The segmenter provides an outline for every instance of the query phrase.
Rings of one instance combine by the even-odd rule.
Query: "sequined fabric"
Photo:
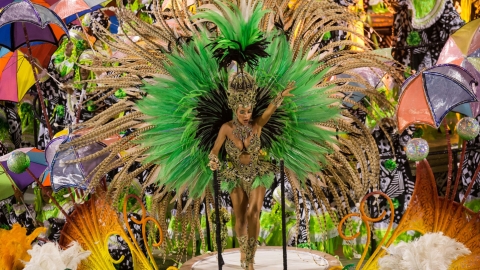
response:
[[[224,181],[235,182],[249,195],[254,181],[257,177],[261,177],[274,171],[274,167],[271,163],[260,159],[261,144],[260,137],[255,133],[250,140],[249,146],[241,150],[237,147],[233,141],[227,138],[225,144],[225,148],[228,155],[227,159],[228,163],[227,168],[221,172],[221,176]],[[250,154],[250,164],[242,164],[239,157],[243,154]]]
[[[239,241],[239,246],[241,253],[246,254],[247,254],[248,250],[248,236],[246,235],[242,235],[244,236],[237,237],[238,243]],[[246,258],[241,257],[241,259],[240,260],[242,269],[246,269],[247,265],[246,262]]]

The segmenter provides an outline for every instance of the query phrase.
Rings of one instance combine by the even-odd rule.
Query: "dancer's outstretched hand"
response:
[[[292,81],[290,82],[289,82],[286,89],[282,92],[282,96],[284,97],[288,97],[295,96],[289,92],[293,90],[296,88],[295,84],[296,83]]]

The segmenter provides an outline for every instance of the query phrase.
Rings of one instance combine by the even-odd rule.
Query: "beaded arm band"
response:
[[[218,157],[215,155],[211,153],[210,153],[208,157],[211,163],[212,162],[213,162],[218,165],[216,166],[218,167],[220,163]],[[211,167],[210,168],[213,170]]]
[[[274,107],[277,107],[278,108],[281,104],[283,101],[284,97],[282,96],[283,92],[283,91],[281,92],[273,99],[272,104],[276,106]]]

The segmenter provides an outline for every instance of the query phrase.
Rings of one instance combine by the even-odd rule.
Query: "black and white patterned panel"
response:
[[[464,22],[460,17],[451,0],[447,0],[444,11],[435,24],[423,30],[413,29],[412,24],[411,10],[408,10],[408,5],[406,0],[397,1],[398,7],[394,19],[394,35],[396,39],[393,47],[404,47],[409,45],[406,42],[408,36],[410,32],[415,31],[419,32],[421,39],[421,45],[426,45],[439,42],[442,44],[432,47],[421,47],[413,49],[413,63],[411,63],[412,57],[410,56],[411,50],[393,50],[393,55],[394,59],[406,66],[410,66],[415,70],[419,70],[430,67],[436,64],[439,55],[444,45],[444,43],[451,34],[465,24]]]
[[[51,78],[40,84],[43,96],[46,102],[46,109],[48,117],[51,119],[50,123],[54,134],[68,127],[73,122],[67,111],[67,93],[59,87],[56,81],[63,83],[69,81],[73,78],[71,74],[65,77],[61,78],[56,70],[53,66],[53,60],[48,67],[48,71],[51,76],[55,78],[55,80]],[[42,122],[40,125],[37,141],[38,147],[40,149],[44,149],[50,140],[47,129]],[[62,117],[55,113],[55,108],[59,105],[64,106],[65,110],[65,115]],[[45,122],[42,112],[37,109],[37,117],[39,117]]]
[[[436,64],[440,53],[446,41],[451,34],[465,24],[458,13],[455,9],[451,0],[447,0],[445,5],[446,5],[443,13],[436,23],[426,29],[419,31],[420,36],[422,40],[421,44],[430,44],[440,42],[440,44],[434,47],[422,47],[414,49],[413,53],[414,53],[415,62],[412,68],[416,70],[421,70],[425,68],[428,68]]]
[[[394,40],[393,47],[403,47],[408,46],[406,42],[408,35],[413,29],[412,24],[412,19],[411,14],[408,8],[407,1],[398,1],[398,7],[394,16],[394,23],[393,34],[395,38]],[[395,60],[406,66],[410,65],[410,50],[392,50],[392,55]]]
[[[97,24],[101,25],[104,28],[108,29],[109,23],[109,18],[103,11],[99,10],[90,13],[91,19],[89,27],[90,28],[92,29],[94,33],[97,31],[98,26],[94,26]]]
[[[311,207],[311,203],[308,199],[303,197],[299,191],[294,191],[288,179],[287,175],[285,175],[285,200],[288,201],[295,202],[295,197],[293,192],[297,193],[298,202],[300,207],[300,212],[296,214],[296,218],[299,218],[298,223],[298,234],[290,239],[287,239],[287,244],[290,246],[295,246],[301,243],[307,243],[308,239],[307,222],[309,222],[309,216],[307,216],[305,208],[310,209]],[[262,211],[271,211],[273,204],[274,199],[273,196],[275,189],[280,187],[280,174],[276,174],[275,178],[271,188],[267,189],[263,203]],[[307,188],[311,186],[308,181]]]
[[[48,221],[50,225],[48,239],[50,241],[58,242],[60,238],[61,234],[61,230],[62,230],[65,224],[65,219],[51,218],[49,218]]]
[[[1,143],[3,142],[0,142],[0,156],[6,155],[8,152],[7,148]]]
[[[297,222],[298,226],[298,233],[296,241],[296,243],[290,243],[291,246],[297,246],[294,244],[298,244],[307,243],[309,238],[308,237],[310,232],[307,229],[307,224],[309,221],[310,216],[307,216],[308,211],[305,209],[310,209],[311,207],[311,203],[304,197],[297,190],[297,193],[300,211],[297,215],[297,219],[299,219],[299,222]],[[291,193],[291,189],[290,187],[290,191]]]
[[[10,212],[10,226],[13,226],[13,224],[18,223],[27,229],[27,234],[31,234],[35,229],[36,228],[35,213],[34,206],[30,204],[22,204],[12,203],[14,210]],[[16,206],[17,207],[24,210],[19,211],[15,211]]]
[[[473,140],[467,141],[467,148],[473,149],[466,151],[465,158],[462,167],[463,172],[462,175],[462,186],[460,192],[460,199],[464,198],[466,190],[468,186],[471,182],[476,169],[480,164],[480,136],[478,136]],[[477,178],[469,195],[471,199],[472,198],[476,198],[480,197],[480,173]],[[480,120],[480,115],[475,119]]]
[[[414,126],[408,127],[403,133],[399,135],[394,127],[391,126],[383,128],[388,132],[393,144],[393,149],[383,130],[377,127],[371,132],[376,142],[380,156],[380,169],[379,190],[386,194],[392,199],[398,200],[399,205],[395,210],[394,222],[399,222],[411,198],[415,184],[415,179],[411,174],[409,163],[404,152],[404,148],[412,136],[415,130]],[[386,201],[380,197],[377,199],[370,199],[367,203],[370,209],[372,216],[377,216],[384,210],[388,212],[383,221],[388,221],[391,215],[389,208],[386,207]],[[366,113],[359,109],[355,110],[349,108],[349,112],[363,122],[365,121]],[[394,152],[397,166],[394,170],[388,170],[383,164],[388,160],[394,158]]]
[[[393,133],[393,128],[388,128],[387,130],[393,142],[393,150],[391,146],[382,130],[377,128],[373,130],[373,135],[377,143],[380,155],[380,183],[379,187],[381,191],[388,195],[392,199],[398,200],[399,205],[395,210],[395,216],[394,220],[397,224],[399,222],[411,198],[415,184],[415,179],[412,175],[410,169],[409,164],[404,151],[404,147],[411,138],[415,127],[411,126],[400,135]],[[391,171],[384,167],[384,163],[388,160],[393,158],[393,151],[395,155],[397,167]],[[379,198],[381,210],[385,210],[389,212],[389,210],[386,206],[386,201]],[[378,212],[377,205],[372,205],[373,209]],[[384,220],[388,220],[390,217],[390,213],[388,213]]]

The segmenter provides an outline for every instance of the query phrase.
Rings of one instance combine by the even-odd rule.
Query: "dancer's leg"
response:
[[[249,205],[247,211],[248,233],[248,241],[250,252],[247,252],[247,257],[246,259],[249,264],[249,270],[253,270],[254,257],[255,255],[260,228],[260,214],[266,190],[265,187],[258,187],[250,192]]]
[[[243,268],[246,268],[245,261],[245,254],[246,246],[248,238],[247,233],[247,220],[246,216],[248,203],[248,198],[246,194],[242,188],[238,187],[231,192],[230,196],[232,201],[233,209],[235,217],[235,230],[236,236],[240,246],[239,246],[241,253],[241,263]]]

